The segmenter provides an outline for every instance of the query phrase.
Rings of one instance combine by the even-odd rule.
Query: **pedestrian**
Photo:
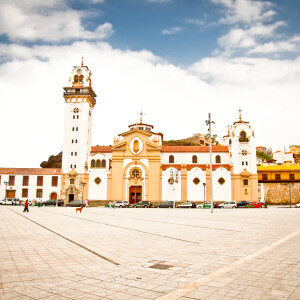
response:
[[[113,206],[115,210],[116,202],[114,200],[114,206]]]
[[[112,204],[110,200],[109,203],[109,208],[111,208]]]
[[[88,209],[89,205],[89,201],[87,200],[85,200],[85,205]]]
[[[25,202],[24,207],[24,212],[29,212],[28,206],[29,206],[28,198]]]

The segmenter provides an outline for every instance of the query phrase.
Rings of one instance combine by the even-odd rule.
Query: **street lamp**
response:
[[[205,121],[206,125],[210,126],[209,127],[208,132],[209,141],[210,157],[210,186],[211,206],[211,213],[213,213],[213,186],[212,169],[212,139],[211,128],[211,124],[215,124],[215,122],[211,120],[211,113],[209,113],[209,119]],[[216,136],[217,135],[212,136],[215,138]]]
[[[84,188],[86,184],[85,182],[81,182],[80,184],[82,185],[82,205],[83,207],[83,202],[84,192]]]
[[[205,193],[206,189],[205,191],[206,185],[206,183],[203,183],[203,185],[204,191],[203,189],[204,193],[204,207],[205,205]]]
[[[174,175],[172,168],[171,170],[170,173],[170,177],[169,181],[170,180],[174,183],[172,184],[177,183],[178,183],[178,171],[176,168],[175,173]],[[173,201],[173,208],[175,208],[175,198]],[[175,190],[175,186],[174,185],[173,190]]]
[[[289,187],[289,193],[290,207],[291,209],[291,187],[294,186],[295,183],[293,182],[286,182],[285,185]]]
[[[5,186],[5,204],[6,206],[7,192],[7,185],[10,183],[6,181],[4,182]]]

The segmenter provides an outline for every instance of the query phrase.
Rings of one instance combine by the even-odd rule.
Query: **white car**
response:
[[[178,205],[178,208],[196,208],[196,204],[192,202],[185,202],[183,203]]]
[[[7,199],[3,199],[1,202],[2,205],[13,205],[13,199],[11,198],[5,198]]]
[[[220,208],[236,208],[237,206],[237,202],[235,201],[229,201],[222,203],[217,207]]]
[[[299,203],[295,205],[295,208],[300,208],[300,203]]]
[[[125,207],[129,207],[129,202],[127,201],[116,201],[115,203],[115,207],[120,207],[124,208]]]

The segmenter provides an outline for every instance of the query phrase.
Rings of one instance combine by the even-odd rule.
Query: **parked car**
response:
[[[13,202],[14,204],[14,199],[12,198],[4,198],[1,202],[2,205],[14,205]]]
[[[300,208],[300,203],[299,203],[295,205],[295,208]]]
[[[85,207],[85,202],[80,200],[76,200],[72,201],[66,204],[66,206],[71,207],[81,207],[81,206]]]
[[[43,206],[54,206],[58,205],[59,206],[63,206],[64,203],[63,200],[58,199],[60,200],[58,200],[51,199],[47,200],[43,202],[42,203]]]
[[[165,201],[165,202],[158,204],[154,207],[158,208],[173,208],[174,206],[174,202],[172,201]]]
[[[147,208],[152,207],[152,203],[148,201],[140,201],[134,204],[133,205],[134,208],[140,207],[144,207]]]
[[[129,207],[129,202],[127,201],[115,201],[115,206],[116,208],[119,207],[123,208],[128,207]]]
[[[247,201],[240,201],[238,202],[237,203],[237,207],[244,207],[250,203]]]
[[[211,208],[211,203],[209,202],[207,202],[204,204],[205,203],[197,205],[197,208]],[[220,207],[219,206],[219,203],[213,203],[213,207],[216,208]]]
[[[260,202],[252,202],[248,204],[244,207],[253,208],[262,208],[262,203]]]
[[[235,201],[226,201],[226,202],[219,204],[219,206],[217,207],[222,208],[236,208],[237,206],[237,202]]]
[[[185,202],[183,203],[178,205],[177,207],[180,208],[196,208],[197,204],[196,206],[196,203],[190,202]]]

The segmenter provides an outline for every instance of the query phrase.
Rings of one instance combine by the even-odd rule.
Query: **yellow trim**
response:
[[[282,165],[277,165],[261,166],[257,166],[257,171],[285,171],[285,170],[289,171],[298,170],[300,171],[300,164],[284,164]]]

